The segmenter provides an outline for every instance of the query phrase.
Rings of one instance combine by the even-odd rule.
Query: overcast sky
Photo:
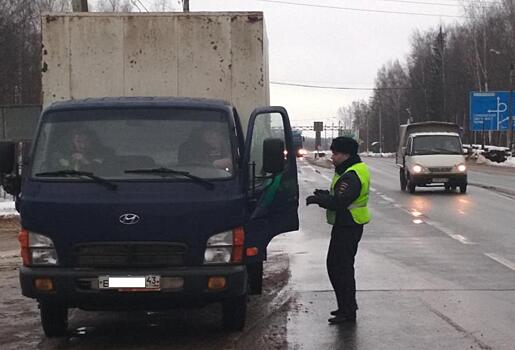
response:
[[[410,48],[410,37],[415,30],[423,31],[441,24],[450,24],[463,21],[463,0],[253,0],[190,0],[190,11],[225,11],[256,10],[264,12],[269,42],[270,68],[270,79],[274,82],[297,83],[301,84],[358,88],[370,88],[374,86],[374,79],[379,68],[390,60],[400,59],[403,63]],[[346,106],[356,99],[368,99],[372,91],[319,89],[286,86],[271,84],[271,104],[286,106],[294,125],[311,125],[314,119],[332,123],[340,106]],[[140,0],[149,10],[156,0]],[[171,5],[178,7],[179,0],[169,0]],[[404,12],[409,14],[393,13]],[[419,14],[432,14],[427,16]]]

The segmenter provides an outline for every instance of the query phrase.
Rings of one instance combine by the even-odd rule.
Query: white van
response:
[[[455,190],[459,187],[461,193],[465,193],[467,189],[467,170],[459,130],[459,126],[453,123],[439,122],[425,122],[401,125],[399,146],[396,159],[397,164],[400,169],[400,185],[403,192],[407,189],[410,193],[414,193],[417,186],[430,187],[441,186],[448,190]]]

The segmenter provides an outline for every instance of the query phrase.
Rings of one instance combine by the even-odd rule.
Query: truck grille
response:
[[[75,246],[75,265],[78,267],[162,267],[179,266],[184,265],[184,258],[187,249],[184,244],[174,243],[132,243],[112,243],[108,244],[104,243],[97,243],[79,245]]]
[[[452,167],[430,167],[429,170],[430,172],[435,173],[448,173],[452,171]]]

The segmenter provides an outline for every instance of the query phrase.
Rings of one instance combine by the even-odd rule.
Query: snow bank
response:
[[[8,218],[18,216],[18,214],[15,209],[15,206],[14,201],[5,201],[2,199],[0,199],[0,218]]]
[[[503,167],[515,168],[515,158],[513,157],[508,158],[506,161],[501,163],[493,162],[485,158],[483,155],[479,154],[477,157],[476,162],[477,164],[481,164],[490,166]]]
[[[360,153],[360,156],[363,157],[386,158],[394,158],[396,154],[394,153],[379,153],[367,152],[364,152]]]

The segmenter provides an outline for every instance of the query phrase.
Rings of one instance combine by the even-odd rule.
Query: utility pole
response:
[[[183,0],[183,12],[187,12],[191,11],[189,9],[189,0]]]
[[[369,130],[368,115],[368,111],[366,114],[366,149],[367,155],[369,152]]]
[[[381,158],[383,153],[382,148],[382,110],[380,105],[379,110],[379,150]]]
[[[512,62],[510,65],[510,73],[509,80],[510,86],[509,107],[509,122],[507,132],[507,146],[513,153],[513,96],[513,75],[514,65]]]
[[[327,126],[324,126],[324,132],[325,146],[324,150],[327,150],[328,146],[327,137]]]
[[[72,6],[73,12],[88,12],[88,1],[86,0],[72,0]]]

